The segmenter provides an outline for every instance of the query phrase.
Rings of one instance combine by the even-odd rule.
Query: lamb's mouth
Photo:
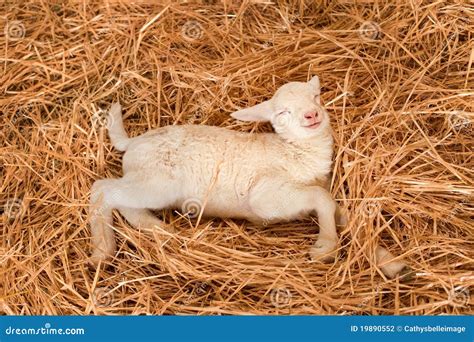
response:
[[[304,126],[305,128],[314,129],[318,127],[319,127],[319,126],[321,123],[321,121],[317,122],[316,122],[312,124],[305,126]]]

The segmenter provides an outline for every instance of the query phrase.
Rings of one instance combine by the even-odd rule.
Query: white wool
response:
[[[313,258],[326,261],[334,259],[337,249],[336,218],[341,225],[346,220],[329,193],[327,187],[332,161],[333,141],[328,112],[320,105],[320,86],[318,76],[308,82],[291,82],[281,87],[270,100],[231,114],[234,118],[245,121],[270,121],[276,133],[249,134],[217,127],[198,125],[169,126],[156,129],[134,138],[129,138],[123,127],[120,104],[116,103],[111,107],[108,127],[112,143],[119,151],[125,151],[123,158],[124,176],[120,179],[108,179],[96,181],[92,189],[91,198],[92,213],[91,221],[94,249],[93,261],[96,263],[112,255],[115,249],[115,241],[112,226],[112,210],[117,208],[132,225],[167,227],[158,219],[148,209],[182,208],[192,201],[205,216],[241,218],[256,222],[282,222],[317,214],[319,218],[320,230],[319,238],[310,252]]]

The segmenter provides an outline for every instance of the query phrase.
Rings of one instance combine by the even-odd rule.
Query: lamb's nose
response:
[[[315,112],[309,112],[304,115],[305,119],[313,119],[317,118],[317,113]]]

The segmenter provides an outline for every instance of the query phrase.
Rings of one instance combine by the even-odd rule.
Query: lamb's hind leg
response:
[[[297,185],[283,181],[277,181],[273,179],[260,181],[252,190],[249,196],[249,204],[254,214],[262,220],[275,221],[285,221],[300,218],[312,213],[316,212],[318,216],[320,231],[317,241],[310,251],[311,258],[326,262],[334,260],[337,250],[337,245],[338,239],[337,235],[335,218],[336,214],[336,204],[328,191],[321,187],[317,186],[310,187]]]
[[[338,204],[336,206],[335,218],[337,227],[338,226],[346,226],[348,222],[348,216],[346,211]]]
[[[170,232],[175,232],[172,226],[167,225],[162,221],[155,216],[150,210],[146,209],[140,209],[125,207],[120,207],[119,210],[120,212],[131,225],[137,228],[152,229],[156,227],[162,228]]]
[[[128,208],[141,210],[145,208],[165,208],[174,202],[172,187],[172,182],[162,182],[158,183],[149,181],[145,182],[142,180],[148,178],[143,175],[139,174],[130,173],[120,179],[109,179],[99,180],[94,183],[91,192],[91,208],[90,219],[93,248],[93,252],[91,260],[95,265],[112,256],[115,251],[115,241],[112,224],[112,210],[116,208]],[[144,212],[135,212],[134,217],[140,224],[140,219],[138,215]],[[162,222],[157,219],[153,222]],[[146,215],[147,219],[151,217]]]

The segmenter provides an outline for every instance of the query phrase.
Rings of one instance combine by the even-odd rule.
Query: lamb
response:
[[[338,248],[336,225],[346,225],[347,218],[328,191],[333,151],[333,141],[329,115],[321,104],[319,78],[315,75],[309,82],[290,82],[280,87],[269,101],[230,114],[233,118],[243,121],[270,121],[276,133],[249,134],[212,126],[196,125],[169,126],[156,129],[134,138],[129,138],[124,130],[120,103],[112,104],[109,115],[109,133],[113,146],[120,151],[125,151],[123,158],[123,178],[98,180],[92,185],[90,223],[92,232],[93,252],[91,260],[96,265],[114,255],[116,245],[112,224],[112,210],[117,208],[131,225],[147,228],[158,227],[172,231],[170,227],[153,215],[150,209],[181,208],[192,199],[206,204],[200,209],[205,216],[245,219],[258,224],[284,222],[304,218],[317,213],[319,225],[319,237],[309,252],[312,259],[329,262],[335,259]],[[398,261],[385,249],[378,247],[376,251],[377,262],[386,276],[393,277],[405,269],[405,263]]]

